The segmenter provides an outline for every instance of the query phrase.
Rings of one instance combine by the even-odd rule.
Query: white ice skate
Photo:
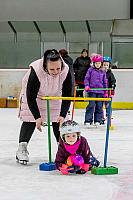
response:
[[[18,149],[16,153],[16,158],[17,162],[21,163],[19,164],[27,165],[27,162],[29,162],[29,159],[28,154],[29,154],[27,150],[27,142],[21,142],[20,144],[19,142],[19,146]]]
[[[93,127],[93,123],[91,122],[85,122],[84,125],[84,127],[88,128],[92,128]]]
[[[97,128],[101,125],[100,124],[99,122],[95,122],[94,125],[95,128]]]

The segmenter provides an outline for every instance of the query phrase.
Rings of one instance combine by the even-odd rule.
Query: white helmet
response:
[[[80,133],[80,129],[78,123],[74,121],[70,120],[67,120],[69,121],[66,121],[61,125],[60,130],[60,134],[62,138],[65,134],[70,134],[75,132]]]

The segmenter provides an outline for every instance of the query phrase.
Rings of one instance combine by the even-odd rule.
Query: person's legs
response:
[[[83,97],[83,94],[84,84],[79,84],[79,89],[83,89],[79,91],[79,96],[82,97]]]
[[[83,90],[77,90],[80,89],[84,89],[84,84],[78,84],[76,93],[76,97],[83,97]]]
[[[59,142],[60,134],[59,127],[59,123],[55,122],[52,122],[52,124],[54,135],[56,139],[57,142]]]
[[[16,153],[16,158],[18,162],[23,162],[21,163],[25,164],[30,161],[29,160],[28,154],[29,154],[27,150],[27,146],[30,139],[35,129],[36,123],[34,122],[23,122],[21,127],[19,139],[19,145],[18,149]]]
[[[93,115],[95,107],[95,101],[89,101],[89,103],[87,107],[86,106],[85,119],[85,123],[89,122],[90,123],[94,122],[93,121]],[[96,94],[92,92],[90,92],[89,95],[89,97],[96,97]]]
[[[108,116],[109,108],[109,102],[107,100],[106,105],[106,118]],[[110,113],[112,116],[112,106],[111,109],[111,113]]]
[[[36,123],[34,122],[23,122],[21,127],[19,139],[19,143],[23,142],[27,142],[28,143],[35,129],[36,125]]]
[[[77,87],[76,93],[76,97],[79,97],[80,95],[80,91],[78,90],[79,88],[79,84],[77,84],[76,89]]]
[[[99,124],[102,120],[102,114],[103,102],[101,101],[96,101],[96,105],[94,115],[94,123],[99,122]],[[97,96],[95,97],[99,98],[103,98],[103,95],[101,94],[97,94]]]
[[[103,101],[102,112],[102,119],[100,123],[100,124],[104,124],[105,120],[106,120],[104,114],[105,101],[104,103]]]

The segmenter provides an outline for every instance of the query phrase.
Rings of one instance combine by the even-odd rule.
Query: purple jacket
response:
[[[56,152],[56,157],[55,162],[57,169],[63,165],[61,164],[66,164],[67,159],[71,154],[67,151],[65,147],[62,139],[60,139],[57,154]],[[80,138],[80,144],[76,152],[75,153],[79,154],[83,157],[84,161],[85,164],[89,164],[90,154],[90,149],[87,141],[82,135]]]
[[[92,66],[92,67],[89,68],[87,72],[85,77],[84,82],[85,87],[88,86],[91,88],[106,88],[107,86],[107,81],[106,74],[103,70],[97,69],[96,68]],[[99,93],[104,94],[104,91],[102,90],[90,90],[89,92]]]

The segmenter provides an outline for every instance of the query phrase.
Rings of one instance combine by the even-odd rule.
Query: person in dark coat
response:
[[[58,150],[56,154],[56,158],[55,161],[57,169],[63,174],[67,174],[66,175],[70,173],[83,174],[90,170],[90,169],[92,166],[93,165],[97,166],[99,165],[99,161],[94,157],[93,156],[90,150],[89,144],[88,143],[85,137],[81,136],[81,132],[79,126],[77,122],[71,120],[67,120],[69,121],[64,122],[60,128],[61,137],[59,141]],[[91,163],[92,157],[95,158],[95,164],[93,163],[94,164]]]
[[[81,53],[81,56],[76,59],[73,66],[74,67],[75,77],[76,82],[78,90],[79,89],[84,88],[84,79],[88,69],[89,69],[91,61],[90,57],[88,55],[88,51],[87,49],[83,49]],[[84,97],[83,96],[83,91],[79,91],[81,90],[77,91],[77,95],[76,96]]]
[[[61,49],[60,48],[59,53],[63,59],[65,63],[69,66],[70,74],[71,72],[72,82],[72,96],[74,96],[74,90],[75,82],[74,73],[73,64],[73,60],[68,54],[67,50],[63,49]]]
[[[113,89],[108,91],[108,96],[106,97],[111,97],[111,98],[113,97],[115,93],[116,83],[116,79],[111,69],[111,65],[112,59],[108,56],[104,56],[103,58],[103,62],[102,71],[103,69],[106,73],[107,83],[107,87]],[[106,113],[106,117],[108,114],[108,110],[109,104],[108,100],[106,103],[105,101]]]

